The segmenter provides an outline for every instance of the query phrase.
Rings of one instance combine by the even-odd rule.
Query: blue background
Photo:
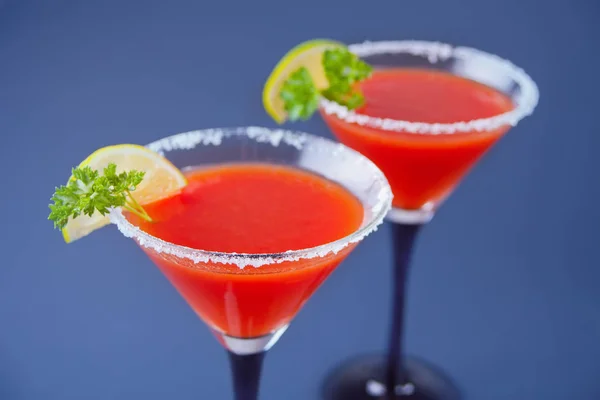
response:
[[[247,125],[274,125],[265,114],[259,99],[264,79],[278,58],[299,41],[326,36],[349,42],[383,39],[430,39],[477,47],[506,57],[530,72],[541,88],[541,102],[534,116],[521,123],[479,164],[424,231],[417,246],[410,286],[407,349],[441,365],[460,385],[468,399],[600,399],[600,257],[598,252],[600,135],[598,128],[600,58],[598,51],[600,4],[597,0],[409,1],[305,0],[301,2],[267,1],[134,1],[0,0],[0,169],[1,173],[0,292],[0,400],[230,398],[230,383],[225,354],[201,322],[140,250],[111,227],[67,247],[46,219],[48,200],[55,186],[66,181],[70,168],[99,146],[123,142],[146,143],[165,135],[198,128]],[[388,318],[390,255],[389,225],[367,239],[309,302],[267,359],[262,390],[263,399],[316,399],[322,376],[346,356],[383,349]],[[295,128],[331,137],[319,118]]]

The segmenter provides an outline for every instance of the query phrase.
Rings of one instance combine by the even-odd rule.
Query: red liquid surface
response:
[[[394,193],[393,206],[405,209],[419,209],[429,202],[438,203],[451,191],[474,164],[509,128],[505,127],[489,132],[468,132],[449,135],[425,135],[386,131],[344,122],[336,117],[322,113],[324,119],[339,140],[370,158],[386,175]],[[485,85],[451,74],[434,70],[401,68],[375,71],[371,78],[360,84],[367,102],[356,112],[370,116],[415,122],[438,123],[450,123],[491,117],[513,109],[513,104],[507,96]]]
[[[363,207],[355,197],[340,186],[316,175],[296,169],[265,164],[232,164],[196,170],[187,174],[188,184],[178,195],[144,206],[155,221],[151,224],[134,216],[128,217],[133,223],[152,235],[172,243],[197,249],[225,252],[252,253],[274,253],[313,247],[331,242],[349,235],[360,227],[363,219]],[[339,254],[318,258],[242,269],[234,265],[211,263],[195,264],[189,260],[163,254],[144,248],[150,257],[204,321],[216,330],[238,337],[254,337],[266,334],[288,323],[317,288],[351,250],[351,245]]]

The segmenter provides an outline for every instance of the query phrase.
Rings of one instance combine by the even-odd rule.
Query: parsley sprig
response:
[[[324,97],[352,109],[360,107],[364,102],[364,95],[355,87],[357,83],[369,77],[372,72],[372,67],[363,61],[344,47],[324,50],[322,63],[329,86],[320,92],[306,67],[302,67],[292,73],[284,83],[280,92],[280,97],[288,114],[288,119],[292,121],[309,119],[318,108],[320,96]]]
[[[326,50],[323,55],[323,64],[326,76],[330,86],[321,94],[328,99],[344,105],[350,109],[354,109],[360,106],[364,103],[364,96],[355,88],[357,83],[369,77],[372,72],[372,67],[360,59],[348,50],[344,48],[342,49]]]
[[[135,170],[117,173],[115,164],[111,163],[104,169],[102,174],[89,167],[73,168],[72,177],[66,185],[57,187],[51,199],[53,204],[48,205],[51,211],[48,219],[54,221],[54,227],[60,229],[64,228],[70,219],[83,215],[92,216],[96,211],[105,216],[111,208],[122,207],[128,211],[148,221],[152,220],[144,209],[131,194],[143,180],[145,173]]]
[[[292,121],[301,120],[308,120],[314,113],[317,109],[319,104],[320,94],[307,68],[301,67],[290,75],[284,83],[280,92],[280,96],[283,100],[285,109],[288,114],[288,118]]]

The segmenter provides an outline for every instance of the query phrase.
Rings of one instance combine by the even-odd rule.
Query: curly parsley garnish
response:
[[[306,67],[302,67],[292,73],[282,86],[280,96],[284,103],[284,107],[288,114],[288,119],[292,121],[309,119],[318,108],[320,96],[345,106],[350,109],[355,109],[364,104],[364,95],[355,87],[357,83],[369,77],[372,72],[372,67],[363,61],[344,47],[324,50],[322,63],[329,85],[326,89],[319,91]]]
[[[89,167],[73,168],[72,177],[66,185],[57,187],[51,199],[54,203],[49,205],[51,211],[48,219],[54,221],[54,227],[60,229],[64,228],[70,219],[83,215],[92,216],[96,211],[105,216],[111,208],[122,207],[128,211],[148,221],[152,220],[143,208],[131,194],[142,181],[146,173],[135,170],[117,173],[115,164],[111,163],[104,169],[102,174]]]

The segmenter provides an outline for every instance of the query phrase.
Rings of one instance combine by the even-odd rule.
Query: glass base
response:
[[[252,338],[241,338],[228,335],[225,334],[213,329],[212,332],[220,343],[231,353],[242,356],[256,354],[265,352],[271,348],[279,339],[289,326],[286,325],[266,335]]]
[[[457,388],[450,379],[437,369],[424,361],[414,358],[408,358],[404,360],[404,373],[406,378],[403,383],[396,386],[394,397],[386,396],[386,388],[383,382],[385,370],[385,358],[381,356],[364,356],[345,363],[339,367],[326,379],[321,397],[325,400],[419,400],[460,400],[460,394]]]
[[[417,210],[406,210],[394,207],[390,210],[386,216],[386,219],[391,222],[399,224],[412,225],[421,225],[430,222],[434,215],[434,210],[433,206],[426,205],[422,208]]]

